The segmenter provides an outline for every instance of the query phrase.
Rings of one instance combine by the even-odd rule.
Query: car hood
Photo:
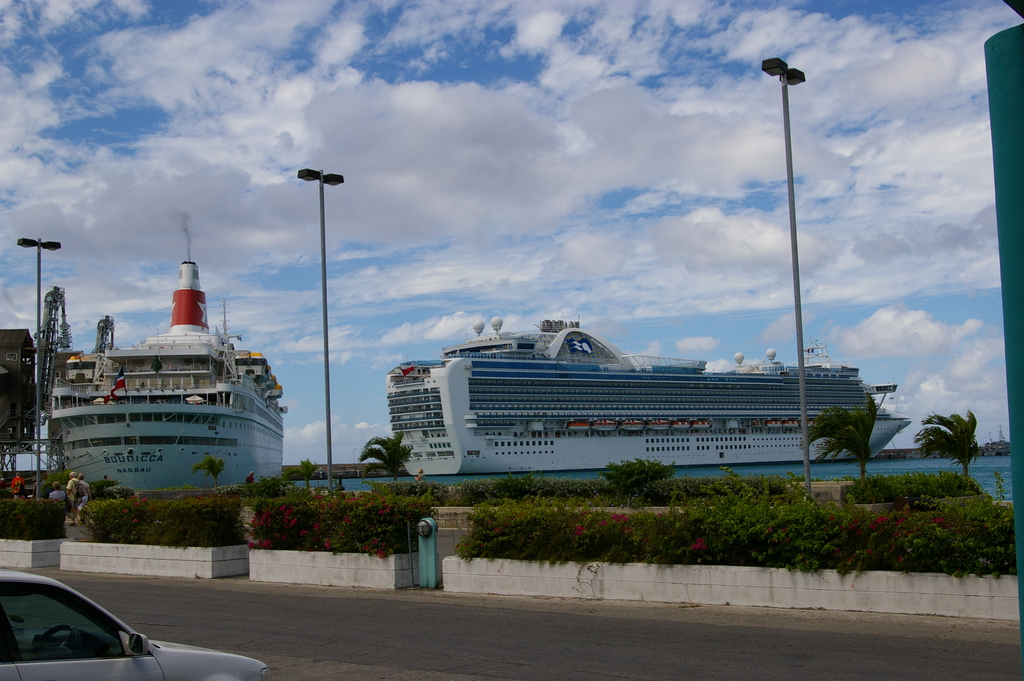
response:
[[[242,656],[194,646],[158,641],[151,641],[151,651],[164,673],[166,681],[193,679],[209,681],[261,681],[261,670],[267,666],[258,660]]]

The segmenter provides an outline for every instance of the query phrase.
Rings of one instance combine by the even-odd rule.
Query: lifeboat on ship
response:
[[[777,420],[765,420],[765,426],[769,428],[781,428],[783,425],[783,421]]]
[[[690,422],[690,428],[702,430],[711,428],[711,424],[710,421],[702,420],[695,420]]]
[[[615,420],[609,419],[598,419],[593,422],[593,429],[600,431],[612,431],[616,429],[617,425]]]
[[[680,420],[676,419],[671,421],[671,428],[675,430],[688,429],[689,427],[689,421],[685,420]]]
[[[800,426],[800,422],[796,420],[786,420],[782,422],[785,427],[798,427]]]
[[[582,431],[586,431],[590,429],[590,421],[569,421],[566,427],[568,431],[572,431],[577,432]]]
[[[621,427],[625,430],[630,431],[638,431],[644,429],[644,422],[639,419],[623,419],[621,423]]]
[[[652,419],[648,421],[648,427],[653,430],[665,430],[670,429],[671,425],[669,421],[664,419]]]

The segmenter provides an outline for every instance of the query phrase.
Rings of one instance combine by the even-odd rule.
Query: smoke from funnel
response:
[[[187,251],[187,260],[191,262],[192,261],[191,252],[191,237],[189,229],[190,215],[186,212],[179,213],[181,228],[186,239]]]

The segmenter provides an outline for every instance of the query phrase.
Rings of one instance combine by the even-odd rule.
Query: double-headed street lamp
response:
[[[800,401],[802,442],[805,485],[809,495],[811,492],[810,461],[808,434],[808,408],[806,382],[800,282],[793,165],[788,92],[788,86],[806,82],[805,74],[798,69],[790,68],[786,62],[779,58],[771,58],[762,61],[762,69],[766,74],[778,77],[781,83],[783,107],[784,130],[788,191],[795,315],[797,348],[799,397]]]
[[[319,181],[320,235],[321,241],[322,309],[325,396],[327,464],[328,490],[333,490],[332,445],[330,389],[328,318],[325,220],[324,195],[324,184],[335,186],[344,182],[343,176],[339,174],[326,174],[321,170],[306,169],[298,170],[297,177],[304,181]]]
[[[19,238],[16,245],[27,248],[37,248],[37,289],[36,360],[36,393],[35,408],[36,474],[34,494],[36,498],[41,498],[41,442],[42,406],[42,353],[44,349],[41,346],[42,337],[41,310],[42,299],[41,294],[41,253],[43,249],[53,251],[61,248],[60,242],[52,241],[44,241],[40,239]]]

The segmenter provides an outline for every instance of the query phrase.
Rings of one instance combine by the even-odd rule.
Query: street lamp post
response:
[[[37,292],[36,357],[35,434],[36,456],[36,470],[34,496],[41,499],[41,453],[42,395],[42,353],[44,349],[41,346],[42,335],[41,312],[42,299],[41,294],[41,253],[43,249],[54,251],[61,248],[60,242],[46,241],[39,239],[19,238],[16,245],[27,248],[37,248]]]
[[[778,77],[781,83],[783,108],[785,149],[787,176],[794,297],[798,368],[798,377],[805,486],[809,495],[811,490],[807,389],[805,371],[805,360],[798,250],[793,163],[788,91],[788,86],[805,82],[805,74],[799,70],[788,66],[786,62],[779,58],[771,58],[762,61],[762,69],[766,74]]]
[[[328,489],[333,490],[332,444],[329,357],[328,313],[325,223],[324,192],[324,184],[335,186],[344,182],[343,176],[338,174],[326,174],[321,170],[307,169],[298,170],[297,178],[307,181],[319,181],[319,187],[321,259],[322,312],[324,366],[327,464]]]

